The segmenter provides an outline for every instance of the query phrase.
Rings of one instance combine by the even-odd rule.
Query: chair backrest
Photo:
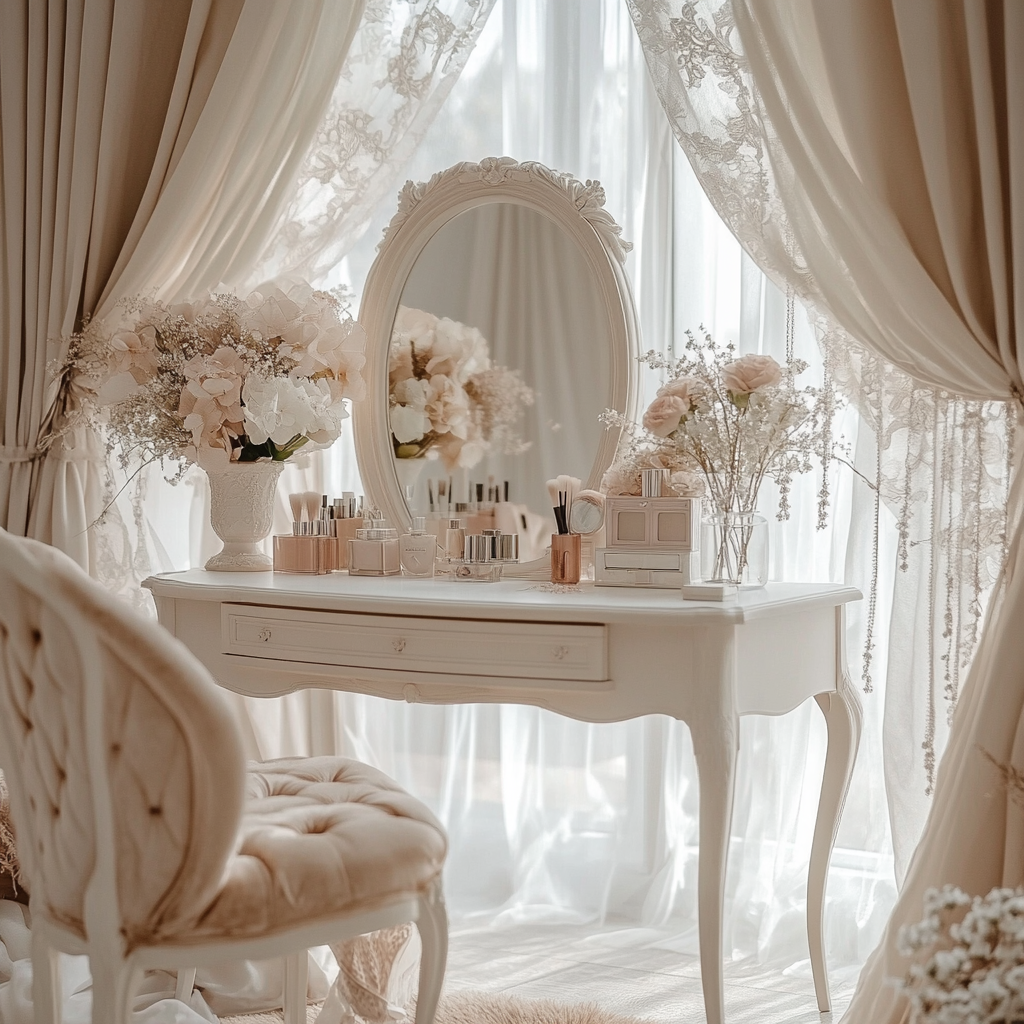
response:
[[[236,840],[243,801],[245,769],[242,741],[228,701],[196,659],[177,640],[109,594],[57,549],[0,531],[0,764],[7,773],[20,859],[29,884],[34,909],[89,941],[118,941],[123,949],[185,933],[215,895]]]

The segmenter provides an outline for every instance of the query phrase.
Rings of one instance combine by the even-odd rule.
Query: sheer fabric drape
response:
[[[132,551],[116,518],[89,531],[111,494],[101,442],[87,429],[62,436],[44,452],[53,423],[54,373],[66,338],[86,312],[101,315],[121,294],[157,292],[172,299],[191,287],[215,285],[236,259],[250,264],[265,242],[286,196],[282,190],[305,151],[326,105],[362,10],[362,1],[304,4],[299,17],[280,4],[256,0],[212,4],[141,5],[109,0],[98,4],[10,3],[0,11],[0,127],[3,157],[0,209],[0,317],[3,333],[3,442],[0,451],[0,520],[7,529],[56,543],[101,578],[116,584],[131,576]]]
[[[743,210],[736,202],[725,215],[754,254],[871,350],[933,389],[933,420],[931,450],[925,453],[936,482],[924,542],[938,548],[943,529],[962,545],[992,549],[982,528],[987,494],[978,508],[968,486],[957,499],[960,509],[942,508],[943,478],[965,439],[976,443],[979,474],[993,478],[1017,470],[1011,426],[1003,435],[1011,445],[999,449],[1000,432],[969,422],[978,416],[998,424],[1002,401],[1013,421],[1020,393],[1018,354],[1024,225],[1019,188],[1024,170],[1024,112],[1021,108],[1024,14],[1017,4],[774,4],[654,5],[629,0],[683,146],[712,183],[751,200]],[[904,1007],[885,978],[905,974],[906,966],[894,949],[898,925],[918,918],[924,887],[949,881],[973,891],[1020,882],[1022,830],[982,752],[1004,761],[1019,758],[1023,696],[1019,666],[1020,571],[1019,475],[1007,502],[1005,570],[953,721],[949,745],[938,772],[935,802],[882,945],[865,970],[847,1020],[873,1023],[901,1018]],[[723,121],[708,115],[712,94],[692,69],[735,82],[733,137],[746,145],[721,149]],[[895,653],[912,635],[931,634],[936,618],[904,615],[890,641]],[[957,531],[972,516],[979,533]],[[978,404],[951,401],[950,394],[978,400]],[[959,627],[947,610],[946,633]],[[961,569],[947,553],[948,574]]]
[[[528,707],[408,707],[357,695],[305,692],[278,701],[245,701],[261,754],[335,749],[380,765],[440,813],[453,839],[446,889],[454,920],[598,922],[632,930],[615,941],[695,951],[696,783],[689,732],[683,725],[660,717],[602,727],[578,723]],[[720,338],[785,359],[788,341],[786,296],[769,283],[722,226],[681,157],[648,76],[636,35],[622,3],[500,1],[465,72],[406,173],[417,181],[456,161],[502,153],[602,180],[610,209],[633,244],[629,267],[647,346],[669,350],[702,322]],[[779,720],[744,719],[733,837],[726,944],[734,956],[793,968],[807,957],[803,928],[805,861],[820,779],[825,730],[811,705]],[[868,731],[830,889],[829,951],[834,966],[859,964],[876,940],[894,895],[885,817],[880,771],[880,705],[868,700]],[[831,478],[840,511],[827,530],[815,531],[818,479],[801,479],[790,523],[773,523],[773,574],[777,579],[846,579],[868,589],[874,505],[844,474]],[[358,287],[393,205],[385,203],[374,225],[339,268],[338,276]],[[791,344],[822,373],[813,329],[795,310]],[[851,616],[851,650],[860,649],[866,627],[862,609]],[[765,492],[765,512],[773,514],[774,495]],[[869,435],[863,450],[874,459]]]

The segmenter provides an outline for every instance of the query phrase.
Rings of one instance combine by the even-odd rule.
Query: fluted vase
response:
[[[273,568],[272,558],[262,550],[260,544],[270,533],[273,525],[274,505],[278,479],[283,468],[283,462],[267,460],[252,462],[232,462],[221,468],[207,468],[211,494],[211,526],[223,543],[223,548],[206,562],[205,569],[212,571],[267,571]]]

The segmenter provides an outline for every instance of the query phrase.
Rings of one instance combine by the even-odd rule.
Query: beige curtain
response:
[[[165,298],[216,285],[260,253],[324,112],[362,12],[363,0],[321,0],[289,5],[266,0],[195,0],[191,3],[154,4],[123,0],[11,0],[0,5],[0,361],[0,526],[59,545],[89,569],[97,554],[85,531],[102,507],[105,470],[95,437],[66,437],[44,454],[39,451],[53,397],[51,367],[61,358],[63,339],[77,326],[84,311],[102,314],[120,295],[156,291]]]
[[[813,282],[821,303],[846,330],[922,382],[971,398],[1021,400],[1021,367],[1018,346],[1024,322],[1024,4],[885,0],[839,5],[823,0],[803,4],[736,1],[732,6],[760,101],[765,144],[792,235],[793,266]],[[1024,768],[1024,553],[1021,546],[1021,477],[1019,472],[1013,490],[1007,563],[940,764],[933,807],[882,943],[866,966],[846,1020],[852,1024],[883,1024],[903,1019],[906,1005],[887,979],[905,976],[908,963],[894,949],[899,926],[920,919],[924,889],[951,881],[973,892],[1024,881],[1024,830],[984,752]]]

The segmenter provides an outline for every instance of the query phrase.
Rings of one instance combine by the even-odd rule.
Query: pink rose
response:
[[[697,398],[704,392],[704,387],[698,379],[688,376],[683,376],[670,381],[661,387],[656,394],[660,397],[665,396],[674,396],[682,400],[686,405],[685,413],[689,413],[695,405]]]
[[[775,359],[768,355],[748,354],[728,364],[722,370],[722,381],[727,390],[733,395],[748,395],[761,388],[777,384],[782,378],[781,368]]]
[[[642,423],[645,429],[659,437],[667,437],[678,428],[680,422],[689,410],[689,402],[675,395],[661,395],[656,397],[644,414]]]

